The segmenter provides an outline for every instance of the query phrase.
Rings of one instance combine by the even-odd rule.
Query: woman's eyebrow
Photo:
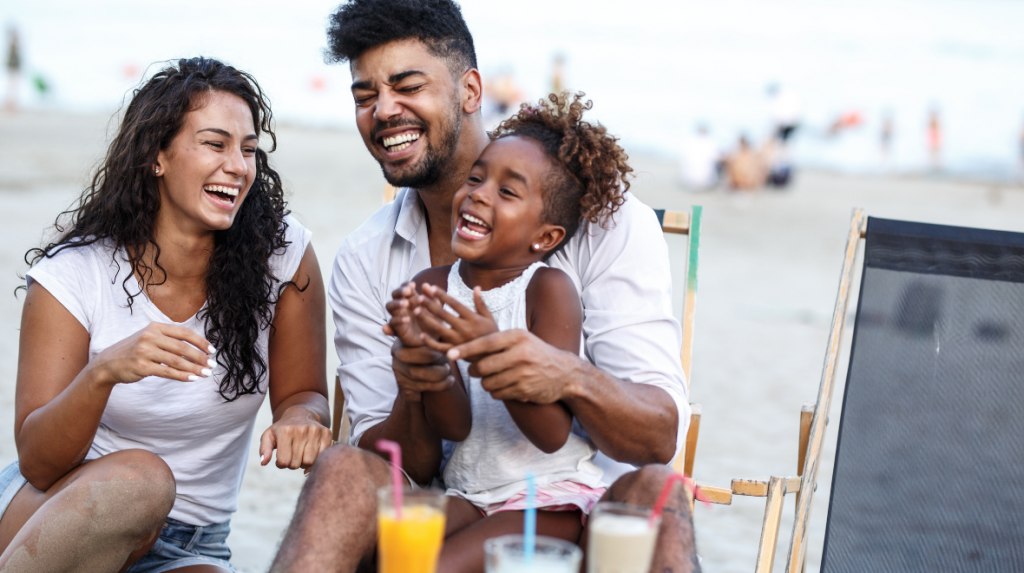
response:
[[[211,132],[219,134],[229,138],[232,137],[231,133],[225,130],[218,128],[205,128],[197,131],[197,133],[206,132]],[[243,141],[253,140],[254,139],[258,140],[258,135],[254,134],[250,134],[243,139]]]

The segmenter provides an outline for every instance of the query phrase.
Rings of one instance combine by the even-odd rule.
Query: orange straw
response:
[[[671,492],[672,487],[675,482],[680,482],[694,495],[696,499],[710,507],[709,499],[701,491],[694,481],[682,475],[673,473],[666,481],[660,493],[649,519],[649,526],[653,528],[663,511],[666,503]]]
[[[393,494],[393,499],[396,519],[401,519],[401,510],[403,503],[403,492],[401,472],[402,463],[401,456],[401,448],[399,444],[393,441],[384,439],[379,439],[376,444],[376,448],[381,451],[390,453]]]

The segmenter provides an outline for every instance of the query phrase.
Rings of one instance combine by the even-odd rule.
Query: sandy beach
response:
[[[852,177],[820,172],[799,172],[791,190],[739,196],[722,191],[690,192],[677,186],[675,163],[666,158],[638,155],[632,159],[638,175],[632,189],[643,202],[655,207],[686,211],[693,204],[704,206],[691,401],[702,404],[704,415],[694,474],[699,481],[726,487],[732,478],[796,474],[799,407],[816,396],[851,209],[862,206],[869,215],[929,222],[1023,231],[1024,188],[922,177]],[[111,123],[107,116],[30,113],[0,117],[0,212],[6,216],[0,231],[0,373],[0,426],[6,433],[0,440],[0,464],[7,465],[18,456],[12,435],[19,327],[23,295],[13,292],[23,281],[25,250],[40,245],[55,216],[76,198],[104,151]],[[349,233],[380,206],[383,177],[355,132],[280,125],[278,150],[270,159],[285,179],[293,214],[313,232],[313,242],[326,281],[335,252]],[[300,472],[258,466],[257,437],[271,422],[266,402],[260,414],[229,542],[239,572],[266,571],[291,514],[304,478]],[[733,505],[696,509],[697,544],[706,571],[737,573],[753,570],[763,511],[763,498],[737,498]],[[812,518],[807,571],[817,571],[827,507],[835,431],[829,433]],[[681,316],[685,237],[668,236],[677,295],[675,313]],[[791,526],[792,501],[787,501],[777,565],[781,567]],[[843,367],[833,406],[833,431],[841,399]],[[329,351],[328,372],[333,374],[338,359]]]

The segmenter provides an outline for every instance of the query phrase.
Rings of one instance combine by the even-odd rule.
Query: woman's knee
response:
[[[125,450],[104,456],[87,464],[77,478],[67,487],[75,489],[71,494],[82,501],[98,517],[119,517],[114,521],[133,527],[147,529],[152,525],[160,525],[164,522],[172,507],[175,499],[175,480],[169,467],[159,456],[144,450]]]

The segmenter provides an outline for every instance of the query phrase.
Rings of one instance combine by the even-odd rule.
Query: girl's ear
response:
[[[556,248],[561,242],[566,234],[564,227],[548,223],[544,223],[535,236],[531,245],[531,250],[543,254]]]

